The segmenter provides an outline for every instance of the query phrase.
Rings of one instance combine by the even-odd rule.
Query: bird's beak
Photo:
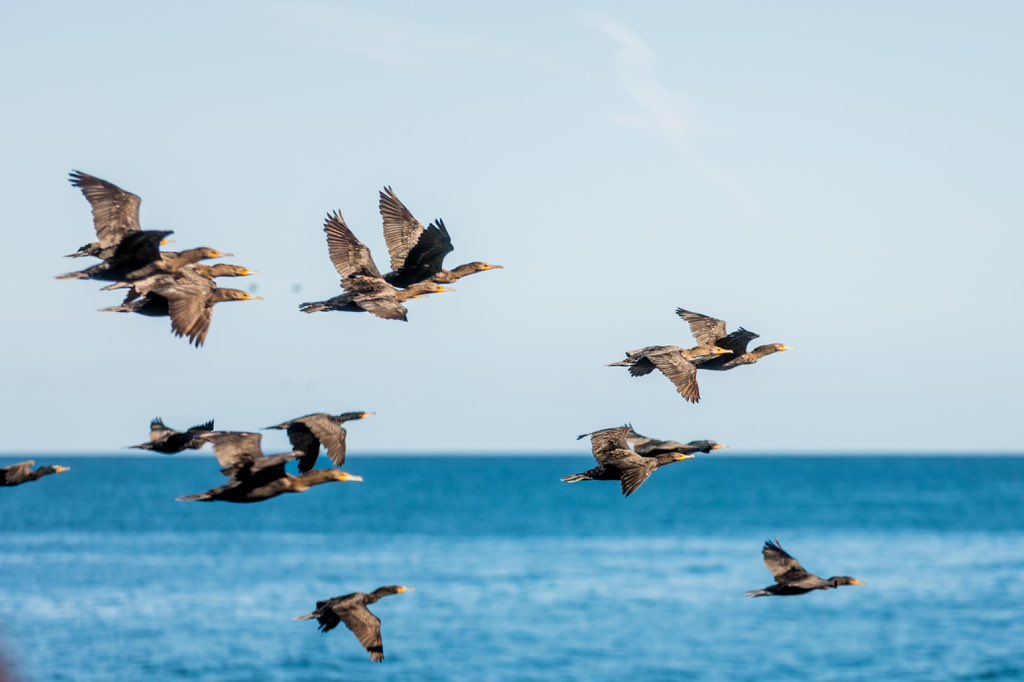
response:
[[[245,269],[241,276],[250,276],[261,275],[262,273],[257,271],[253,271],[248,269]]]
[[[676,462],[677,461],[684,461],[686,460],[695,458],[696,456],[692,454],[680,454],[675,457]]]
[[[455,289],[443,286],[438,289],[436,293],[441,293],[452,292],[456,291]]]
[[[363,477],[356,475],[350,474],[346,472],[340,472],[338,478],[339,481],[346,482],[363,482]]]
[[[853,585],[857,586],[861,586],[865,584],[864,582],[857,579],[853,579],[850,584]]]
[[[793,347],[783,344],[779,349],[780,352],[783,352],[788,351],[793,349]]]
[[[716,355],[732,354],[733,352],[732,350],[721,348],[716,346],[715,351]]]
[[[398,592],[401,593],[412,591],[416,588],[413,587],[401,586],[398,588]]]
[[[484,271],[498,269],[503,269],[503,266],[499,265],[493,265],[489,264],[484,267]]]
[[[713,451],[724,449],[726,449],[728,446],[724,444],[716,444],[710,449]]]
[[[165,240],[161,240],[160,245],[161,246],[167,245],[173,243],[177,240],[171,239],[163,239]]]
[[[254,296],[250,294],[247,294],[245,299],[241,299],[244,300],[257,300],[261,301],[264,300],[263,297],[259,296]]]
[[[59,466],[55,466],[55,472],[58,474],[64,473],[68,471],[70,471],[70,467],[61,466],[57,465]]]
[[[375,415],[375,413],[373,412],[364,412],[360,414],[360,419],[365,419],[371,416]]]

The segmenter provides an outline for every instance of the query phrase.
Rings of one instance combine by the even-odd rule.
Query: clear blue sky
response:
[[[372,410],[378,415],[350,429],[350,451],[587,451],[575,434],[631,420],[642,433],[678,439],[715,438],[741,451],[1021,450],[1024,364],[1015,359],[1021,338],[1022,165],[1024,6],[1012,2],[706,3],[361,3],[285,1],[200,3],[67,2],[5,3],[0,10],[3,235],[2,452],[109,451],[144,439],[155,414],[180,428],[214,417],[221,428],[252,429],[311,411]],[[170,335],[167,321],[94,312],[120,299],[91,283],[51,279],[83,262],[60,257],[93,238],[87,202],[65,177],[73,168],[101,176],[142,196],[142,225],[175,230],[178,246],[215,245],[265,275],[249,280],[266,301],[219,305],[207,346],[198,351]],[[443,216],[457,246],[447,265],[480,259],[507,267],[460,281],[457,293],[411,303],[408,325],[345,313],[301,315],[295,305],[338,293],[321,230],[325,211],[340,208],[381,264],[387,263],[375,193],[388,183],[422,221]],[[753,367],[701,375],[702,403],[686,405],[661,375],[638,380],[605,365],[636,346],[690,341],[676,305],[715,315],[796,348]],[[269,452],[286,446],[277,433],[264,439]]]

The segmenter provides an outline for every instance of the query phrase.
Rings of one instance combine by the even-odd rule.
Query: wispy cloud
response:
[[[491,37],[455,33],[440,23],[424,24],[387,9],[378,9],[376,5],[354,5],[314,0],[297,0],[273,5],[280,16],[302,29],[305,40],[313,40],[324,48],[345,52],[385,66],[416,66],[448,59],[463,59],[469,56],[478,56],[507,60],[520,60],[529,54]]]
[[[695,120],[692,105],[684,95],[661,82],[656,75],[654,54],[647,44],[623,23],[605,15],[586,15],[585,20],[587,25],[608,37],[615,43],[615,71],[622,85],[637,109],[636,113],[615,115],[613,119],[624,126],[647,130],[666,139],[679,154],[705,179],[721,188],[749,212],[760,213],[758,203],[746,187],[730,174],[699,154],[693,147]]]

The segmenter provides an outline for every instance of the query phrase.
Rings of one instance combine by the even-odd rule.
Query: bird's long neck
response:
[[[479,270],[471,264],[467,263],[458,266],[448,271],[448,274],[452,282],[456,281],[466,276],[479,272]]]
[[[292,477],[291,488],[294,492],[302,492],[317,485],[337,480],[334,476],[333,470],[325,469],[321,469],[308,472],[297,477]]]
[[[48,475],[56,473],[56,469],[51,466],[42,466],[30,472],[26,478],[26,480],[31,481],[37,480]]]
[[[373,603],[383,598],[384,597],[393,595],[397,593],[393,588],[382,587],[367,595],[365,600],[367,604]]]
[[[414,297],[428,293],[435,286],[433,282],[419,282],[421,283],[414,284],[403,290],[396,291],[396,297],[401,303]]]
[[[680,453],[675,452],[659,455],[654,458],[656,464],[658,468],[659,468],[677,461],[679,461],[676,456]]]

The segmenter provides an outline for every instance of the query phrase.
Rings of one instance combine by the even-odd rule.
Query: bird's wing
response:
[[[754,339],[759,338],[759,335],[741,327],[737,330],[716,341],[715,345],[733,352],[732,357],[737,357],[747,352],[748,344]]]
[[[191,433],[205,431],[212,431],[214,428],[214,420],[207,421],[208,422],[190,427],[187,431]]]
[[[354,301],[357,305],[364,310],[378,317],[385,319],[407,321],[407,309],[392,295],[382,295],[357,296]]]
[[[670,380],[676,387],[679,394],[688,401],[694,403],[699,401],[699,388],[696,380],[697,372],[696,367],[678,352],[668,352],[648,356],[648,360]]]
[[[34,460],[20,462],[0,470],[3,474],[5,483],[10,483],[23,481],[27,476],[31,474],[32,468],[36,463]]]
[[[343,279],[359,276],[381,278],[381,274],[373,261],[372,256],[368,248],[357,239],[348,227],[340,211],[335,211],[328,214],[324,225],[330,258],[334,266]]]
[[[305,417],[291,421],[287,428],[287,435],[293,450],[302,453],[298,465],[300,473],[305,473],[313,468],[318,457],[321,443],[304,422]]]
[[[796,559],[789,554],[776,542],[767,540],[762,551],[765,565],[779,583],[784,576],[787,582],[792,582],[801,578],[810,575]]]
[[[327,450],[328,455],[335,466],[340,467],[344,465],[346,454],[346,431],[343,427],[332,420],[326,415],[317,414],[306,417],[302,420],[314,437],[320,441]]]
[[[631,458],[622,460],[631,464],[621,470],[621,476],[620,480],[621,484],[622,494],[627,497],[634,493],[652,474],[656,467],[651,460],[632,455],[642,461],[638,463],[633,463]]]
[[[420,237],[418,242],[407,256],[402,271],[415,271],[422,280],[428,279],[442,270],[444,258],[454,250],[450,237],[443,222],[439,219],[427,227]]]
[[[151,421],[150,434],[150,440],[153,441],[159,440],[166,434],[174,431],[166,426],[159,416]]]
[[[627,425],[622,427],[604,429],[591,434],[591,443],[593,456],[599,463],[604,464],[603,458],[616,451],[629,451],[629,446],[627,440],[628,435],[631,430]]]
[[[105,248],[115,245],[128,233],[140,230],[139,209],[141,201],[140,197],[122,189],[112,183],[79,171],[73,171],[68,175],[72,185],[79,188],[91,206],[95,230],[101,247]]]
[[[677,308],[675,313],[688,323],[692,334],[699,345],[712,345],[727,334],[726,322],[705,315]]]
[[[261,433],[223,431],[207,434],[201,437],[213,445],[214,453],[222,469],[227,475],[246,466],[250,466],[258,460],[264,457],[261,447]]]
[[[424,226],[418,221],[392,191],[391,186],[386,186],[379,194],[379,210],[382,217],[384,236],[391,259],[391,267],[395,272],[404,266],[410,253],[419,242],[425,230]]]
[[[381,621],[364,606],[358,605],[335,612],[354,634],[365,649],[372,654],[379,654],[382,661],[383,658],[383,644],[381,634]]]
[[[157,289],[153,292],[167,299],[172,328],[176,336],[185,336],[197,346],[201,346],[205,340],[212,320],[212,307],[209,302],[213,288],[212,284],[202,284],[197,281],[171,284]]]

